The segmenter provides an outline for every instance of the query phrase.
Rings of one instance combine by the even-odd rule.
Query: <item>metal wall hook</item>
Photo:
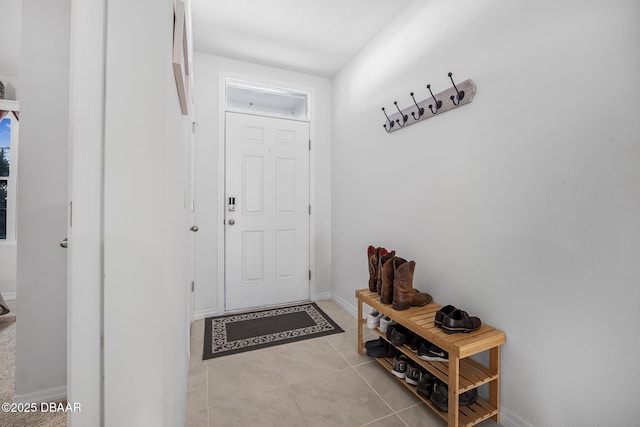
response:
[[[389,119],[389,117],[386,112],[384,107],[382,107],[382,110],[386,117],[388,122],[389,127],[387,129],[387,124],[384,124],[383,126],[387,132],[390,132],[394,125],[394,122]]]
[[[464,91],[459,91],[453,80],[451,71],[448,74],[456,91],[456,96],[452,95],[450,98],[454,105],[459,105],[461,100],[463,99],[465,94]],[[457,103],[456,101],[457,98]]]
[[[420,118],[424,113],[424,109],[423,107],[419,107],[415,99],[414,94],[412,91],[410,94],[414,102],[414,103],[418,109],[418,115],[416,118],[415,112],[411,112],[411,114],[415,120],[419,120]]]
[[[397,101],[394,101],[394,104],[398,110],[402,118],[402,124],[400,124],[400,120],[396,118],[396,122],[400,127],[404,127],[404,126],[408,119],[408,115],[402,113],[397,104]]]
[[[431,89],[431,88],[430,84],[427,84],[427,88],[429,91],[435,103],[436,108],[434,112],[433,108],[433,104],[430,104],[429,107],[432,112],[434,115],[438,113],[438,111],[442,106],[442,101],[436,99]]]

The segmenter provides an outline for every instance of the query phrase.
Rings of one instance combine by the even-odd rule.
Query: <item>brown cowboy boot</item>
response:
[[[429,303],[433,299],[428,293],[422,293],[412,288],[413,276],[415,268],[415,261],[408,262],[402,258],[396,257],[394,261],[393,299],[392,306],[394,310],[405,310],[413,306],[423,306]]]
[[[381,296],[382,280],[383,282],[382,274],[383,266],[386,261],[395,256],[395,251],[391,251],[390,253],[384,254],[380,253],[379,258],[377,273],[378,273],[377,284],[377,291]]]
[[[369,262],[369,271],[370,275],[369,284],[369,288],[371,292],[378,292],[377,282],[380,272],[378,268],[379,260],[380,256],[388,254],[388,252],[385,248],[379,247],[374,249],[373,246],[369,246],[368,250]]]
[[[382,283],[380,295],[380,299],[381,303],[386,304],[391,304],[393,300],[393,293],[394,267],[393,263],[396,257],[394,256],[387,259],[384,263],[382,267],[380,275],[382,279]]]
[[[369,246],[367,250],[367,264],[369,264],[369,290],[372,292],[376,292],[378,283],[376,277],[376,267],[378,264],[378,260],[376,259],[378,255],[378,251],[373,246]]]
[[[376,269],[378,262],[377,257],[378,251],[374,246],[369,246],[367,252],[368,265],[370,278],[369,279],[369,290],[372,292],[377,292],[377,280]]]

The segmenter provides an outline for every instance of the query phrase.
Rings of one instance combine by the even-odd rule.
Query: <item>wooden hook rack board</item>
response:
[[[435,109],[435,102],[431,96],[417,103],[418,107],[413,104],[401,110],[402,114],[397,112],[388,116],[393,125],[387,132],[390,133],[403,129],[409,126],[423,121],[472,102],[474,96],[476,92],[476,87],[472,80],[468,79],[456,85],[459,91],[464,91],[464,96],[457,106],[449,97],[456,96],[457,92],[455,88],[451,87],[435,95],[436,99],[443,102],[441,107],[435,115],[428,106],[431,105]],[[416,121],[411,113],[414,112],[417,117],[419,107],[424,109],[424,114]],[[403,126],[397,123],[397,119],[402,124],[404,115],[409,116]],[[388,121],[384,123],[388,126]]]

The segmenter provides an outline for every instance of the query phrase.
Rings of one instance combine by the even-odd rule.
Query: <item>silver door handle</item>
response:
[[[192,232],[197,232],[199,229],[197,225],[193,225],[190,229]]]
[[[68,240],[69,239],[65,238],[61,240],[59,244],[60,246],[61,247],[66,249],[68,246]]]

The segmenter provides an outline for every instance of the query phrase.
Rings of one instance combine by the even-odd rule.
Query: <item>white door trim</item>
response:
[[[262,77],[224,70],[220,70],[218,82],[218,179],[216,219],[218,226],[218,276],[217,311],[220,315],[225,312],[225,228],[223,223],[225,204],[225,162],[226,158],[225,147],[225,116],[227,112],[225,98],[226,79],[242,80],[267,85],[284,87],[309,93],[309,132],[312,143],[309,158],[309,199],[312,207],[310,216],[309,237],[310,246],[309,251],[309,264],[312,274],[309,287],[311,300],[317,300],[316,283],[316,210],[316,151],[313,143],[316,139],[315,118],[316,96],[314,88],[288,82],[266,79]]]
[[[106,7],[107,0],[74,1],[71,7],[70,112],[69,141],[69,197],[73,202],[73,208],[69,215],[73,223],[68,228],[67,340],[67,401],[82,403],[82,412],[68,413],[68,426],[104,426],[104,385],[103,352],[101,346],[103,331],[103,277],[104,265],[103,261],[104,235],[103,221],[104,157],[104,138]]]

